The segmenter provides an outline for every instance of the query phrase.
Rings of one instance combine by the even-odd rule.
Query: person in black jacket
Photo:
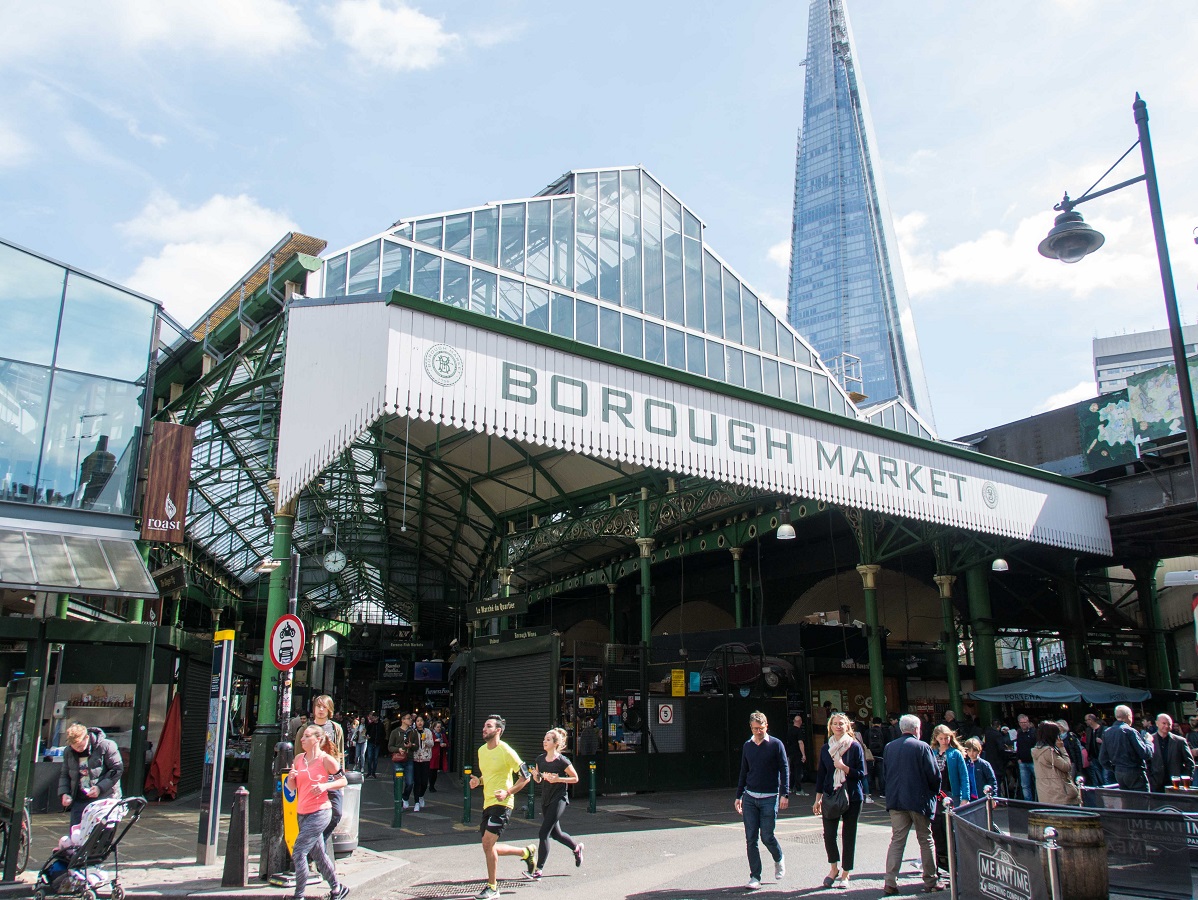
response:
[[[817,815],[822,815],[824,842],[830,869],[823,882],[824,887],[831,887],[839,880],[838,888],[846,889],[854,866],[856,831],[864,796],[863,782],[867,778],[863,747],[855,737],[852,726],[846,714],[835,713],[830,717],[828,725],[828,740],[821,749],[816,779],[817,793],[813,811]],[[842,812],[825,812],[823,805],[825,799],[831,798],[841,786],[848,795],[848,807]],[[836,835],[838,821],[842,824],[843,858],[837,847]]]
[[[1007,762],[1010,754],[1014,749],[1008,733],[1001,719],[992,719],[991,726],[985,731],[982,756],[989,764],[994,773],[997,782],[996,795],[1007,796],[1006,784]]]
[[[1114,712],[1116,723],[1105,730],[1100,761],[1104,768],[1114,773],[1115,781],[1122,790],[1148,791],[1147,766],[1153,756],[1153,748],[1132,725],[1133,717],[1132,710],[1127,705],[1118,705]]]
[[[70,809],[71,826],[80,824],[85,807],[95,800],[122,796],[120,781],[123,771],[123,762],[117,744],[106,737],[100,728],[89,728],[75,722],[66,731],[67,745],[63,753],[58,788],[63,807]]]
[[[890,895],[898,894],[897,876],[903,857],[908,833],[914,828],[921,859],[925,892],[943,891],[944,887],[938,878],[930,823],[935,810],[935,800],[940,784],[940,774],[930,747],[919,740],[920,722],[918,717],[909,714],[900,717],[899,726],[903,735],[886,746],[886,801],[891,823],[892,836],[887,855],[883,893]]]
[[[1036,802],[1035,770],[1031,752],[1036,743],[1036,732],[1027,714],[1020,714],[1017,719],[1018,727],[1015,742],[1023,799],[1029,802]]]
[[[790,769],[790,791],[802,797],[803,792],[802,785],[806,764],[806,733],[802,715],[796,714],[787,730],[786,747]]]
[[[1185,738],[1171,732],[1173,723],[1170,715],[1162,714],[1157,717],[1157,733],[1153,735],[1154,752],[1149,768],[1150,787],[1153,792],[1163,792],[1170,784],[1173,777],[1187,775],[1192,777],[1195,766]]]

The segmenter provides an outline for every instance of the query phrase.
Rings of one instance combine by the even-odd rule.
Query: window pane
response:
[[[66,272],[63,268],[0,243],[0,357],[47,365],[52,363],[54,346]]]
[[[572,199],[552,200],[552,239],[553,243],[552,262],[552,279],[555,284],[572,289],[574,276],[573,267],[574,255],[573,251],[574,203]]]
[[[0,391],[4,395],[0,401],[0,499],[21,502],[33,502],[50,385],[50,368],[0,360]],[[90,428],[96,420],[87,418],[83,424]],[[58,322],[55,308],[55,328]],[[75,431],[67,431],[73,437]]]
[[[496,316],[496,291],[497,275],[476,268],[472,273],[471,310],[490,316]]]
[[[345,296],[345,287],[347,267],[347,255],[343,254],[327,261],[326,268],[324,292],[326,297]]]
[[[765,352],[776,355],[778,351],[777,338],[777,320],[762,303],[760,307],[761,319],[761,349]]]
[[[738,386],[744,386],[744,364],[743,359],[744,355],[742,351],[732,347],[726,347],[726,358],[727,362],[726,371],[726,379],[728,383]]]
[[[603,348],[616,352],[621,351],[621,314],[615,309],[604,307],[600,309],[600,344]]]
[[[415,251],[415,268],[413,282],[413,293],[419,296],[434,300],[440,300],[441,257],[424,251]]]
[[[552,333],[569,338],[574,338],[574,320],[573,299],[567,295],[555,293],[552,296],[552,304],[551,327]]]
[[[640,217],[639,172],[635,170],[621,172],[621,267],[622,305],[627,308],[639,310],[643,308],[641,270]]]
[[[809,370],[801,368],[796,368],[796,377],[798,388],[798,398],[800,403],[809,406],[814,406],[813,379],[813,373]]]
[[[796,389],[795,372],[794,368],[785,364],[781,364],[780,369],[780,394],[782,398],[797,403],[798,397]]]
[[[795,353],[794,357],[795,361],[809,366],[814,364],[811,353],[806,346],[796,339],[794,342]]]
[[[703,330],[704,319],[703,278],[702,273],[703,257],[700,242],[692,239],[685,239],[686,325],[697,330]]]
[[[706,374],[706,352],[704,339],[699,335],[687,334],[686,338],[687,350],[687,370],[694,374],[702,375]]]
[[[780,320],[776,327],[776,341],[778,349],[778,354],[784,358],[794,360],[795,356],[794,351],[794,342],[792,337]]]
[[[501,207],[501,248],[500,267],[520,274],[524,273],[525,210],[523,204],[506,204]]]
[[[645,351],[644,358],[648,361],[665,363],[665,330],[663,326],[650,322],[644,322],[644,329]]]
[[[42,501],[55,505],[124,513],[130,510],[135,457],[142,416],[139,398],[142,392],[141,386],[100,378],[57,372],[54,378],[39,476]]]
[[[470,278],[470,270],[468,265],[447,259],[444,262],[444,279],[443,300],[446,304],[460,308],[469,308]]]
[[[140,379],[146,374],[156,306],[148,301],[75,273],[69,272],[55,367],[130,381]]]
[[[665,317],[670,321],[680,325],[685,323],[683,252],[683,237],[679,234],[666,232],[664,242],[665,272]]]
[[[440,216],[436,218],[415,222],[415,241],[440,249],[442,245],[443,235],[443,220]]]
[[[473,241],[471,254],[473,259],[491,265],[497,265],[498,237],[498,218],[499,210],[493,207],[483,210],[478,210],[473,213]]]
[[[703,258],[707,333],[721,338],[724,334],[724,326],[722,306],[721,266],[710,253],[704,253]],[[689,241],[697,246],[698,241]]]
[[[577,182],[576,233],[577,249],[576,288],[578,292],[593,297],[598,296],[598,218],[597,175],[593,173],[577,175]]]
[[[757,391],[762,391],[762,381],[761,360],[756,354],[748,353],[744,353],[745,379],[745,386]]]
[[[663,190],[662,198],[663,225],[666,230],[674,233],[681,234],[682,228],[682,208],[680,202],[669,193]]]
[[[764,358],[762,360],[763,392],[772,397],[779,397],[780,391],[778,361]]]
[[[526,315],[525,324],[533,328],[547,332],[549,328],[549,290],[528,285],[527,289],[526,304]]]
[[[642,200],[642,233],[644,252],[644,306],[645,312],[658,318],[662,317],[664,310],[664,287],[661,206],[661,194],[659,185],[646,175],[643,179]]]
[[[685,338],[683,333],[675,329],[666,329],[666,362],[668,366],[678,369],[685,369]]]
[[[715,341],[706,341],[707,373],[708,377],[718,380],[724,380],[725,359],[724,358],[724,345]]]
[[[384,241],[382,264],[381,268],[382,278],[381,288],[384,294],[396,289],[406,292],[410,290],[411,267],[411,251],[409,247]]]
[[[413,237],[413,224],[408,222],[395,229],[392,233],[394,236],[411,240]]]
[[[726,268],[723,272],[725,337],[728,341],[741,342],[741,307],[739,291],[739,282]]]
[[[499,317],[507,321],[518,323],[523,323],[523,286],[521,282],[505,278],[500,278],[500,287]]]
[[[622,316],[623,336],[622,349],[625,354],[638,358],[644,358],[643,333],[643,322],[639,317],[626,314]]]
[[[374,242],[354,249],[350,251],[348,294],[376,293],[379,289],[379,261],[380,249],[379,241]]]
[[[446,217],[445,222],[445,228],[444,249],[449,252],[466,257],[470,255],[471,218],[469,212]]]
[[[827,410],[830,408],[829,385],[827,377],[817,373],[814,377],[815,398],[813,403],[816,408]]]
[[[748,346],[755,348],[760,348],[759,304],[757,298],[743,285],[741,291],[743,310],[742,342]]]
[[[579,300],[577,306],[576,339],[581,342],[596,346],[599,342],[598,309],[595,304]]]
[[[600,231],[599,254],[600,298],[619,305],[620,299],[619,196],[619,172],[605,172],[600,174],[599,185],[599,227]]]
[[[698,219],[688,210],[684,209],[683,213],[684,231],[684,236],[701,240],[701,226]]]
[[[546,200],[528,203],[526,274],[529,278],[545,281],[549,280],[550,202]]]
[[[832,412],[842,416],[846,414],[846,409],[844,399],[840,393],[829,386],[829,410]]]

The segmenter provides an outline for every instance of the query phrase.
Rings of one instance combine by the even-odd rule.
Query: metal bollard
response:
[[[530,779],[528,787],[528,796],[525,813],[526,818],[531,820],[535,818],[535,781]]]
[[[393,793],[393,815],[392,828],[401,828],[403,808],[402,802],[403,796],[403,772],[402,768],[394,772]]]
[[[993,816],[995,801],[991,786],[987,785],[984,789],[984,799],[986,806],[987,831],[994,832]]]
[[[596,782],[596,763],[592,760],[589,764],[589,798],[588,813],[596,813],[597,809],[596,800],[597,789]]]
[[[472,767],[465,767],[463,781],[463,807],[462,824],[471,824],[471,803],[472,799],[470,783],[472,775]]]
[[[1061,891],[1058,856],[1060,849],[1056,840],[1058,833],[1054,827],[1046,827],[1043,832],[1046,843],[1046,852],[1048,860],[1049,889],[1052,900],[1061,900]]]
[[[950,884],[954,887],[953,894],[957,893],[955,887],[958,883],[957,878],[953,829],[954,825],[954,817],[952,800],[946,796],[943,801],[943,812],[945,816],[946,850],[948,860]]]

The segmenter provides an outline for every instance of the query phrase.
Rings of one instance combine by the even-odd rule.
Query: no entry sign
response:
[[[285,671],[291,669],[301,660],[306,637],[303,622],[294,614],[285,614],[279,618],[272,629],[269,644],[271,660],[276,668]]]

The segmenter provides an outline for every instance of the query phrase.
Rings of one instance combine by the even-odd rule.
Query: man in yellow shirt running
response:
[[[514,797],[530,780],[529,770],[512,748],[500,739],[506,724],[501,716],[493,715],[487,718],[482,729],[482,735],[486,743],[478,749],[478,775],[471,775],[469,788],[474,789],[483,786],[484,798],[482,820],[480,827],[482,846],[487,864],[487,882],[476,896],[476,900],[490,900],[500,895],[497,884],[497,861],[499,856],[519,856],[523,859],[530,877],[536,866],[536,844],[523,847],[497,843],[500,835],[508,823],[514,806]]]

